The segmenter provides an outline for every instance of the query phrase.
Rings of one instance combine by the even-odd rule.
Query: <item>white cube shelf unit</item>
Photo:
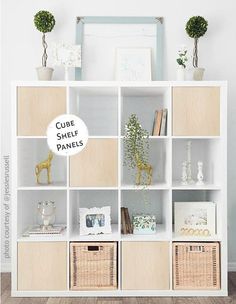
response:
[[[52,81],[50,82],[17,82],[12,85],[13,130],[12,139],[13,159],[12,190],[13,196],[12,225],[12,296],[28,297],[41,296],[62,296],[69,297],[92,296],[101,297],[124,296],[227,296],[227,288],[227,83],[218,81],[188,82],[162,81],[158,82],[100,82]],[[115,241],[118,245],[117,261],[118,285],[116,290],[90,290],[76,291],[70,289],[70,242],[98,242]],[[172,246],[174,242],[220,242],[220,290],[174,290],[173,280]],[[82,118],[88,126],[89,138],[87,147],[80,153],[72,157],[60,157],[55,155],[52,164],[52,184],[36,184],[34,169],[37,163],[47,157],[48,150],[46,135],[46,129],[49,122],[61,113],[72,113]],[[123,165],[123,146],[124,126],[131,113],[136,113],[142,125],[150,134],[150,156],[149,161],[153,167],[153,181],[145,192],[141,186],[134,187],[132,174]],[[198,202],[211,201],[216,204],[216,234],[211,237],[190,237],[176,235],[174,231],[174,202]],[[67,225],[66,231],[60,236],[23,237],[23,233],[27,226],[37,224],[37,201],[52,200],[56,202],[56,223]],[[112,234],[80,236],[79,228],[79,207],[101,207],[111,206]],[[152,235],[121,235],[120,207],[128,207],[131,216],[136,213],[148,213],[155,214],[157,219],[157,233]],[[181,182],[182,162],[186,160],[186,140],[192,140],[192,174],[196,180],[197,161],[202,159],[205,184],[199,187],[194,184],[183,186]],[[168,109],[166,136],[151,136],[154,112],[164,108]],[[148,198],[148,203],[143,202]]]

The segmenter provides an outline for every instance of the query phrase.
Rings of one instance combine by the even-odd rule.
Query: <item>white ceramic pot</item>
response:
[[[48,81],[52,79],[53,69],[54,68],[44,67],[40,67],[36,68],[36,69],[38,77],[38,80],[44,81]]]
[[[203,68],[194,68],[193,71],[193,80],[197,81],[201,81],[203,78],[204,73],[205,69]]]
[[[177,81],[184,81],[185,79],[185,68],[181,66],[179,66],[179,68],[177,70]]]

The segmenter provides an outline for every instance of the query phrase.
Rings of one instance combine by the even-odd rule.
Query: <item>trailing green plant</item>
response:
[[[45,67],[47,66],[47,60],[48,56],[47,54],[47,50],[48,44],[47,46],[45,34],[52,31],[54,27],[56,22],[54,17],[50,12],[42,10],[43,11],[39,11],[34,17],[34,23],[37,30],[43,33],[42,38],[43,51],[42,62],[42,66]]]
[[[203,18],[204,17],[198,16],[194,16],[190,18],[186,24],[186,28],[185,29],[187,33],[189,36],[190,37],[194,39],[193,59],[193,65],[196,69],[198,66],[198,41],[200,37],[204,36],[208,28],[208,21]]]
[[[139,160],[142,164],[148,164],[149,154],[149,135],[148,131],[142,128],[141,124],[140,124],[136,115],[132,114],[129,118],[128,122],[125,126],[124,139],[124,166],[126,166],[130,169],[137,169],[138,163]],[[148,185],[148,178],[146,174],[144,178],[142,175],[142,180],[141,185]]]

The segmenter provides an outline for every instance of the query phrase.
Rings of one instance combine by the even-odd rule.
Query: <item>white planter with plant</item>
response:
[[[199,16],[192,16],[188,21],[186,25],[186,31],[189,36],[190,37],[194,39],[193,59],[193,68],[194,66],[193,75],[193,79],[196,80],[202,80],[203,78],[204,73],[205,69],[203,68],[199,68],[198,65],[198,42],[200,37],[204,36],[206,32],[208,27],[208,23],[203,17]]]
[[[186,67],[186,62],[188,61],[187,54],[187,49],[184,47],[182,47],[178,52],[178,58],[176,60],[178,64],[177,75],[177,80],[180,81],[184,81],[186,77],[185,73]]]
[[[47,66],[47,61],[48,57],[47,52],[47,48],[48,46],[46,42],[46,38],[45,34],[49,32],[51,32],[55,25],[55,19],[53,15],[50,12],[46,11],[39,11],[34,17],[34,23],[37,30],[43,33],[42,38],[43,51],[42,60],[42,66],[37,68],[36,68],[39,80],[43,80],[47,81],[52,79],[53,69],[54,68],[48,67]]]

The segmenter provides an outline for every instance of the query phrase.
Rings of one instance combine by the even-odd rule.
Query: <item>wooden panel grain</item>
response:
[[[162,290],[169,289],[169,242],[122,242],[122,289],[127,290]]]
[[[59,115],[66,113],[66,88],[62,87],[19,87],[17,92],[18,98],[17,104],[18,114],[18,135],[25,136],[45,136],[48,124],[56,117]]]
[[[116,139],[89,139],[87,145],[82,152],[71,157],[70,158],[70,186],[74,187],[78,186],[85,187],[108,187],[117,186],[118,162],[118,144]]]
[[[173,90],[173,128],[172,132],[174,136],[216,136],[220,135],[220,87],[174,87]]]
[[[67,286],[67,249],[66,242],[18,242],[18,290],[66,290]]]

